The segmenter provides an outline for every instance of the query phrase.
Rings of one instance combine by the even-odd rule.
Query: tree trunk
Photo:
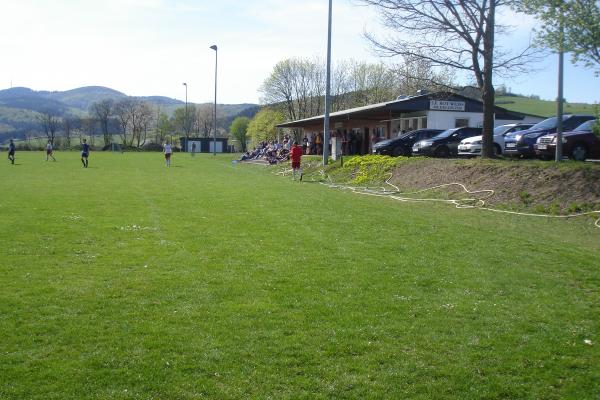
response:
[[[490,0],[488,17],[486,23],[484,40],[483,69],[483,91],[482,95],[483,109],[483,131],[482,158],[495,158],[494,149],[493,135],[494,125],[494,108],[495,96],[493,84],[493,63],[495,24],[495,0]]]

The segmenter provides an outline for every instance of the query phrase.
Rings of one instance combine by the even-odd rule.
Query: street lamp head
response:
[[[187,83],[184,82],[183,85],[186,86],[187,86]]]
[[[210,49],[212,49],[216,51],[217,51],[217,45],[212,45],[211,47],[210,45]]]

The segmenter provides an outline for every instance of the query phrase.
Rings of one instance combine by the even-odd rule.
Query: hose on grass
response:
[[[387,197],[397,201],[406,202],[432,202],[443,203],[453,205],[459,209],[476,209],[491,212],[528,217],[558,219],[569,219],[587,216],[594,216],[598,217],[595,221],[594,225],[600,229],[600,210],[562,215],[553,215],[537,213],[532,213],[498,209],[486,206],[486,200],[495,195],[495,191],[491,189],[477,190],[469,190],[464,184],[456,182],[437,185],[413,192],[408,192],[402,193],[399,188],[391,183],[392,173],[384,183],[393,189],[391,190],[385,187],[363,187],[334,183],[329,175],[322,170],[319,170],[322,180],[305,180],[302,182],[308,182],[319,183],[333,189],[347,190],[356,194],[373,196],[378,197]],[[482,195],[478,196],[456,199],[442,199],[430,197],[410,197],[440,189],[449,188],[451,187],[458,187],[465,193],[469,195]],[[285,169],[277,173],[284,176],[292,170]]]

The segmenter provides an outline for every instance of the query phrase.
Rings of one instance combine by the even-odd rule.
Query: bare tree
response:
[[[71,116],[65,116],[62,121],[62,124],[64,140],[63,147],[68,150],[71,146],[72,133],[77,127],[78,122],[78,118]]]
[[[57,130],[61,122],[60,118],[49,112],[43,112],[45,113],[38,114],[37,118],[42,127],[43,130],[47,138],[53,146],[55,139]]]
[[[431,91],[454,90],[455,86],[454,81],[454,71],[447,67],[442,67],[434,68],[431,62],[425,59],[407,56],[403,56],[403,63],[398,64],[393,67],[393,72],[397,74],[398,90],[398,95],[413,95],[419,90],[425,89]]]
[[[78,133],[80,144],[82,143],[83,138],[88,137],[90,138],[91,145],[93,145],[93,140],[95,132],[96,134],[96,130],[97,120],[93,117],[89,116],[80,118],[79,123],[79,128],[75,131]]]
[[[129,136],[128,136],[131,117],[129,111],[131,99],[128,98],[121,100],[114,105],[113,111],[117,118],[119,124],[120,130],[121,141],[124,147],[125,146],[129,145]]]
[[[434,67],[449,67],[456,70],[472,73],[478,86],[482,91],[482,97],[484,112],[483,133],[483,157],[494,157],[493,146],[494,98],[493,73],[505,74],[509,72],[520,72],[523,68],[522,62],[533,54],[530,47],[515,54],[504,53],[495,43],[496,32],[502,33],[505,27],[496,24],[496,7],[510,7],[515,2],[510,0],[357,0],[358,2],[375,8],[379,13],[385,27],[397,34],[394,38],[380,39],[371,34],[366,34],[367,38],[382,55],[391,56],[398,55],[427,61]]]
[[[150,126],[153,120],[153,114],[151,106],[145,102],[138,102],[134,110],[135,114],[135,118],[132,118],[133,124],[133,129],[134,135],[136,142],[137,147],[140,148],[145,145],[147,138],[147,133]]]
[[[92,104],[89,111],[98,121],[100,124],[103,136],[104,144],[106,146],[110,144],[112,140],[112,138],[109,132],[109,121],[114,109],[114,103],[111,99],[107,99]]]
[[[197,107],[196,114],[197,124],[199,133],[203,135],[203,137],[210,137],[214,129],[214,105],[208,104],[202,104]]]

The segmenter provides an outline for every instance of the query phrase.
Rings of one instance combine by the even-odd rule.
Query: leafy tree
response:
[[[571,52],[573,63],[581,62],[586,66],[595,69],[596,74],[600,75],[600,3],[596,0],[522,0],[518,5],[520,10],[535,16],[542,24],[536,31],[536,40],[538,45],[557,51]]]
[[[256,143],[266,140],[274,140],[277,135],[277,130],[276,125],[285,121],[285,116],[280,111],[276,111],[268,108],[265,108],[257,113],[255,117],[248,124],[247,134],[251,137],[253,142]]]
[[[163,113],[159,113],[157,118],[156,129],[156,142],[160,144],[164,143],[167,137],[172,134],[173,130],[173,126],[167,114]]]
[[[247,133],[248,127],[250,120],[248,117],[236,117],[233,121],[230,127],[230,133],[240,144],[242,152],[246,152],[247,142]]]
[[[186,112],[186,108],[184,107],[177,108],[174,112],[172,118],[172,123],[176,130],[182,133],[188,138],[189,138],[194,126],[196,118],[196,107],[192,104],[188,104],[187,113]]]

